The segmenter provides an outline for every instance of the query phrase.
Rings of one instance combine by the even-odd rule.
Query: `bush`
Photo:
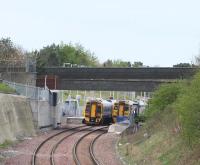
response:
[[[200,73],[198,73],[194,78],[192,81],[190,86],[186,89],[184,94],[180,96],[180,97],[177,101],[177,102],[175,106],[182,124],[183,135],[184,139],[188,142],[190,146],[192,146],[198,143],[199,145],[200,141]]]
[[[159,87],[158,91],[157,89],[153,95],[153,98],[150,100],[146,111],[145,112],[145,116],[148,118],[153,117],[156,113],[160,113],[161,112],[168,106],[175,102],[178,96],[182,91],[183,87],[183,83],[179,82],[175,83],[167,84],[163,84]]]
[[[145,122],[146,118],[146,116],[142,114],[141,114],[135,118],[135,121],[138,122]]]

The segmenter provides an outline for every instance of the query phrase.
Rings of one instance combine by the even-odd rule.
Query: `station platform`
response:
[[[73,124],[71,123],[76,124],[82,124],[82,119],[83,121],[84,117],[75,117],[63,116],[61,119],[61,124],[69,124],[67,123]]]
[[[110,124],[108,131],[108,132],[113,133],[120,134],[129,127],[129,124],[127,123],[116,123],[111,125]]]

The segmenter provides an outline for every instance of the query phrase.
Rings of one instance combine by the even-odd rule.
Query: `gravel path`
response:
[[[122,163],[118,157],[117,153],[116,152],[116,148],[115,148],[117,141],[119,137],[119,135],[112,133],[106,133],[98,138],[94,145],[94,153],[96,157],[97,159],[98,157],[99,162],[103,164],[104,165],[122,165]]]
[[[2,149],[0,150],[0,154],[6,157],[4,164],[7,165],[27,165],[31,164],[32,155],[36,147],[45,139],[51,136],[52,135],[57,133],[61,131],[62,130],[50,130],[48,131],[42,132],[38,134],[38,136],[28,138],[16,145],[12,147],[10,147],[6,149]],[[62,127],[65,128],[70,128],[78,126],[78,125],[71,124],[66,127]]]

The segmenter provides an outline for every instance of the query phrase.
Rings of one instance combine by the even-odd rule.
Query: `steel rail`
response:
[[[55,165],[54,155],[55,151],[60,144],[62,142],[69,137],[79,132],[84,131],[91,128],[92,127],[87,127],[89,128],[82,129],[75,132],[73,132],[70,134],[64,137],[57,142],[53,147],[51,151],[50,160],[51,165]]]
[[[95,156],[94,153],[94,144],[99,137],[106,133],[106,131],[102,133],[95,137],[91,143],[90,142],[89,152],[92,160],[94,164],[95,165],[102,165]]]
[[[78,158],[77,153],[77,149],[79,144],[84,138],[90,134],[91,134],[102,129],[104,129],[108,127],[109,126],[106,126],[99,128],[91,131],[80,137],[75,144],[73,148],[73,158],[75,162],[76,165],[81,165],[80,160]]]
[[[60,131],[60,132],[53,135],[42,141],[35,149],[32,156],[31,165],[36,165],[36,158],[37,154],[40,149],[46,142],[55,137],[61,134],[69,131],[72,130],[79,128],[86,127],[84,126],[80,126],[71,128],[67,129],[63,130],[65,131]]]

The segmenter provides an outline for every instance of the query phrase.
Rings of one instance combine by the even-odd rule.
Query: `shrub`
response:
[[[184,94],[180,96],[180,97],[177,101],[176,105],[175,106],[182,124],[183,135],[184,139],[188,142],[190,146],[192,146],[198,143],[199,145],[200,141],[200,73],[197,73],[191,83],[191,85],[186,89]]]
[[[155,91],[152,98],[149,102],[147,109],[145,112],[145,116],[148,118],[150,118],[156,114],[161,112],[168,106],[175,102],[178,96],[182,91],[183,87],[183,83],[179,82],[175,83],[167,84],[162,84],[159,88],[159,89]]]

